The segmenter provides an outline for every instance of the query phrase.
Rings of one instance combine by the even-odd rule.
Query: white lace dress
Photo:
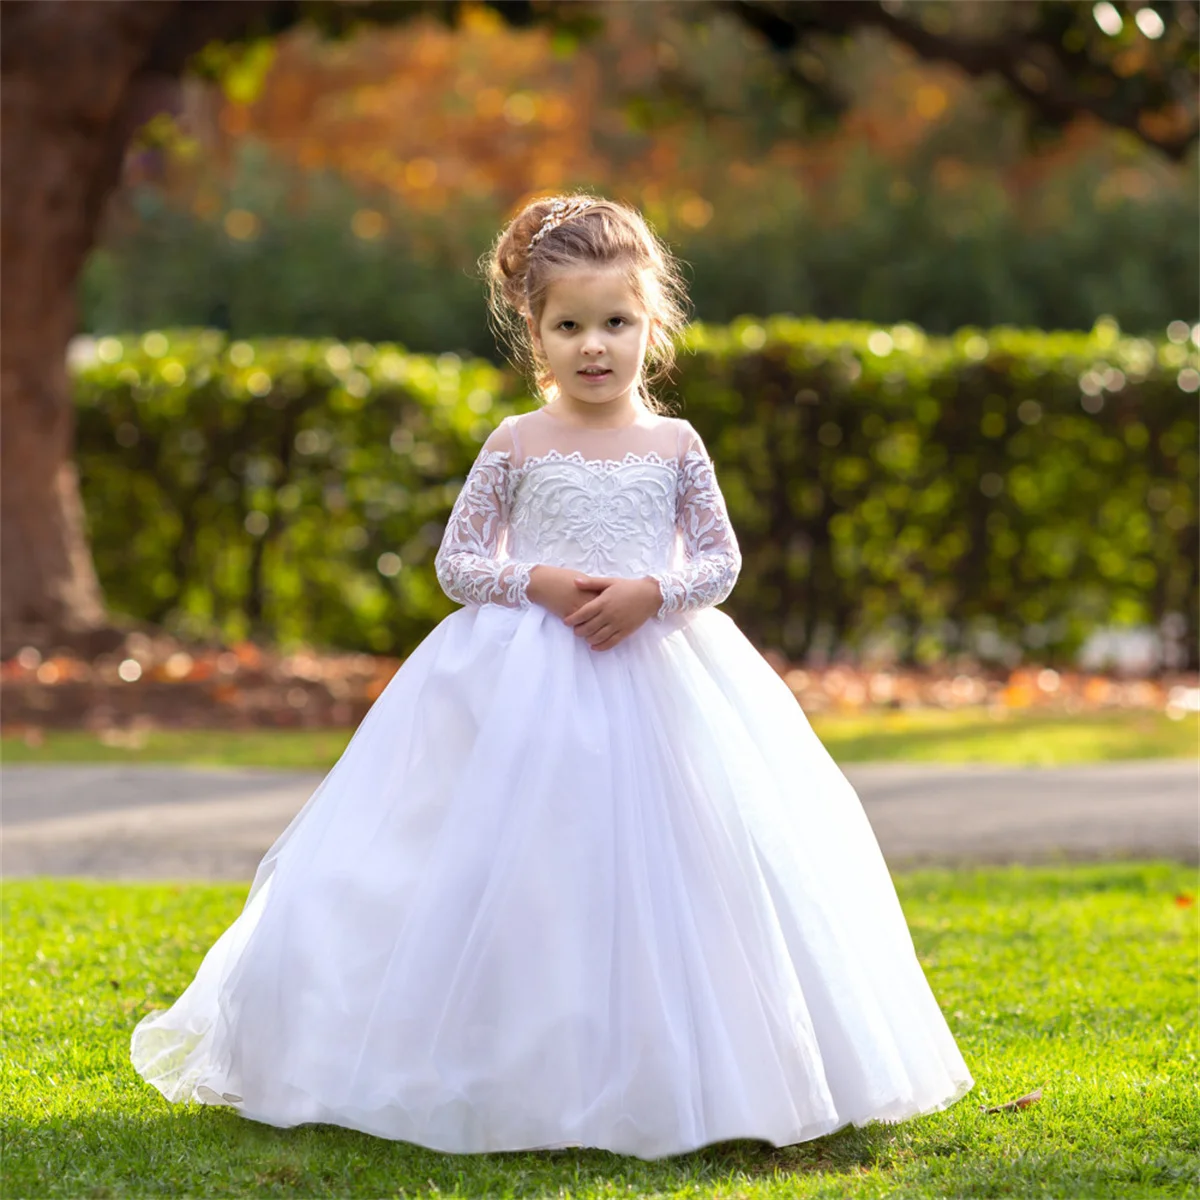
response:
[[[341,758],[260,862],[242,912],[206,953],[192,982],[169,1009],[148,1014],[132,1033],[133,1066],[169,1100],[230,1105],[246,1117],[280,1127],[321,1121],[455,1153],[583,1145],[654,1159],[734,1137],[793,1144],[853,1123],[901,1120],[947,1107],[974,1084],[917,959],[888,871],[854,790],[816,737],[788,688],[717,605],[733,588],[741,561],[708,453],[687,421],[645,415],[625,430],[584,430],[537,411],[504,421],[484,446],[457,499],[436,562],[442,587],[465,606],[444,619],[407,659],[362,722]],[[655,577],[664,596],[659,614],[611,650],[598,651],[526,595],[530,568],[541,562],[606,576]]]

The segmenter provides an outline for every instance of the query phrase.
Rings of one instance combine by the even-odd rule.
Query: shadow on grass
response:
[[[81,1113],[76,1119],[5,1123],[5,1197],[69,1197],[73,1200],[133,1200],[138,1197],[261,1196],[341,1198],[431,1196],[473,1198],[555,1196],[583,1199],[613,1195],[738,1195],[745,1187],[777,1185],[780,1195],[844,1197],[900,1187],[911,1197],[1090,1196],[1101,1198],[1192,1194],[1195,1155],[1172,1147],[1121,1146],[1101,1156],[1046,1142],[1015,1155],[975,1130],[923,1128],[914,1139],[914,1125],[849,1127],[816,1140],[778,1148],[752,1138],[717,1142],[685,1154],[650,1162],[593,1148],[452,1155],[327,1124],[311,1124],[283,1129],[248,1120],[230,1111],[178,1105],[173,1111],[142,1114]],[[897,1172],[890,1178],[862,1178],[877,1172]]]
[[[686,1188],[710,1188],[733,1181],[769,1180],[819,1173],[829,1181],[895,1162],[894,1143],[905,1135],[888,1126],[850,1127],[811,1141],[778,1148],[754,1138],[715,1142],[687,1153],[651,1161],[591,1148],[450,1154],[321,1122],[282,1129],[250,1120],[226,1109],[181,1104],[168,1112],[111,1116],[97,1112],[40,1124],[24,1122],[6,1138],[6,1196],[69,1196],[89,1200],[122,1200],[126,1197],[215,1195],[368,1196],[434,1194],[489,1198],[501,1195],[606,1195],[615,1190],[658,1194]]]

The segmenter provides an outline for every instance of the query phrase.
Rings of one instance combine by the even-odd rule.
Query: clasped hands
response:
[[[527,592],[529,599],[556,614],[595,650],[608,650],[626,638],[657,613],[662,603],[662,595],[658,583],[651,577],[631,578],[589,576],[575,570],[539,564],[531,570]]]

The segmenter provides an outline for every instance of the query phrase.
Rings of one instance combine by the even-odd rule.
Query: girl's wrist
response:
[[[656,615],[663,602],[664,598],[661,586],[658,580],[652,576],[644,576],[641,581],[646,585],[648,600],[653,600],[653,613]]]
[[[540,581],[546,574],[545,564],[537,564],[530,568],[526,590],[527,598],[535,603],[541,604],[543,598],[541,594]]]

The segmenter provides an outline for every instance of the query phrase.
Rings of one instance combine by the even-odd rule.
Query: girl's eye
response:
[[[576,323],[570,320],[565,320],[560,322],[558,328],[562,329],[569,325],[572,326]],[[625,319],[617,316],[608,319],[611,321],[616,321],[625,324]]]

